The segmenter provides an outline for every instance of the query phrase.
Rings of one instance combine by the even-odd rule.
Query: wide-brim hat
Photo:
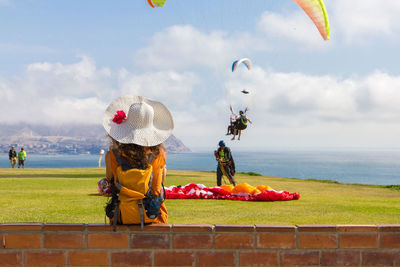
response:
[[[161,102],[153,101],[141,96],[121,96],[110,104],[104,113],[102,123],[107,133],[114,139],[121,143],[127,144],[131,143],[143,146],[154,146],[163,143],[171,134],[174,127],[173,119],[171,113]]]

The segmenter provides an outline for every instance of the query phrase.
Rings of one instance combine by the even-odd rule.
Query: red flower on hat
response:
[[[120,110],[116,112],[112,121],[116,123],[116,124],[120,124],[125,120],[126,116],[125,112],[122,110]]]

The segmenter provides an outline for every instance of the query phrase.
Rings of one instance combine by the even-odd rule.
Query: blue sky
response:
[[[331,41],[323,41],[316,28],[300,8],[291,0],[201,0],[168,0],[163,8],[150,8],[145,0],[125,1],[104,1],[0,0],[0,96],[2,100],[0,122],[21,122],[56,124],[78,122],[100,123],[103,112],[109,103],[121,95],[142,95],[165,103],[174,115],[175,127],[174,134],[195,151],[211,149],[223,138],[234,150],[303,149],[326,148],[336,149],[349,148],[365,149],[384,148],[400,148],[397,142],[400,131],[400,78],[398,49],[400,38],[400,2],[396,0],[325,0],[331,24]],[[230,114],[229,109],[231,103],[236,111],[248,106],[248,115],[254,123],[244,132],[241,142],[234,142],[224,135]],[[235,74],[230,71],[232,61],[244,57],[250,58],[254,64],[251,72],[241,67]],[[239,93],[244,87],[251,92],[247,97]]]

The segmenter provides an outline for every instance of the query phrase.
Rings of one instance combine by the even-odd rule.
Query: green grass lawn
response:
[[[290,225],[303,224],[400,224],[400,191],[395,189],[364,185],[353,185],[307,180],[239,174],[235,177],[239,183],[246,182],[252,185],[268,185],[277,190],[285,190],[291,192],[298,192],[301,196],[299,200],[282,202],[254,202],[219,200],[166,200],[166,204],[169,214],[169,223],[174,224],[286,224]],[[17,222],[74,223],[104,223],[104,207],[107,199],[97,195],[97,181],[104,176],[105,168],[97,169],[0,169],[0,223]],[[209,186],[215,186],[216,182],[215,172],[183,171],[173,171],[169,170],[166,181],[166,186],[175,185],[185,185],[189,183],[199,183]]]

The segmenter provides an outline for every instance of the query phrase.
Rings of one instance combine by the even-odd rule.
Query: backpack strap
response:
[[[144,217],[144,213],[143,200],[141,199],[139,200],[138,201],[139,210],[141,221],[141,230],[145,229],[144,228],[144,221],[145,221]],[[151,189],[153,178],[153,170],[151,173],[150,179],[148,185],[148,190],[145,195],[147,198],[151,193]],[[149,165],[151,164],[154,158],[154,156],[151,152],[148,156],[148,159]]]
[[[138,204],[140,216],[141,222],[141,230],[145,229],[144,228],[144,214],[143,201],[141,198],[139,201],[138,199]]]
[[[113,231],[116,232],[116,228],[118,220],[119,210],[119,194],[122,187],[119,183],[118,176],[116,178],[116,182],[112,184],[113,188],[112,198],[114,206],[114,210],[113,225]],[[113,178],[114,180],[114,177]]]
[[[119,202],[118,200],[114,202],[115,207],[113,221],[113,231],[116,232],[116,228],[118,219],[119,207]]]
[[[154,154],[153,153],[149,153],[148,156],[148,163],[151,164],[154,159]]]

